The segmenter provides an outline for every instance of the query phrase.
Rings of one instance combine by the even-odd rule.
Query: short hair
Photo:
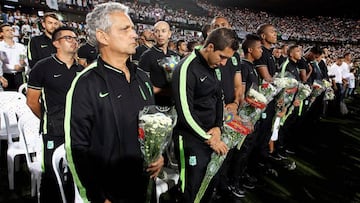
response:
[[[65,26],[61,26],[63,27],[60,27],[55,30],[54,31],[52,34],[52,42],[57,41],[55,40],[59,40],[58,39],[61,34],[60,32],[63,31],[71,31],[75,33],[77,35],[76,31],[71,27]]]
[[[260,36],[265,33],[266,28],[271,27],[273,27],[273,25],[268,23],[263,23],[265,24],[260,24],[257,28],[256,34]]]
[[[210,43],[214,45],[214,51],[219,50],[223,50],[227,47],[229,47],[234,50],[238,50],[239,48],[239,42],[238,37],[235,31],[231,29],[227,28],[218,28],[211,31],[211,32],[207,38],[204,43],[204,47],[207,47]]]
[[[186,40],[181,39],[176,42],[176,46],[177,50],[178,48],[181,44],[182,43],[186,42],[184,41]]]
[[[244,41],[243,41],[242,45],[242,49],[245,55],[246,54],[248,53],[248,49],[254,46],[257,41],[260,41],[261,43],[261,37],[255,34],[247,34]]]
[[[47,12],[43,15],[45,16],[43,18],[45,22],[45,19],[49,17],[53,18],[57,20],[59,20],[59,19],[58,15],[54,12]]]
[[[295,44],[289,46],[287,51],[287,55],[290,56],[290,54],[294,49],[299,47],[299,45]]]
[[[346,52],[344,55],[344,58],[349,55],[351,55],[351,53],[350,52]]]
[[[207,34],[211,28],[211,25],[209,24],[205,24],[202,28],[201,30],[203,38],[204,38],[204,41],[207,37]]]
[[[323,51],[320,47],[321,46],[316,45],[312,47],[311,46],[310,52],[311,52],[316,55],[320,55],[324,52]]]
[[[104,3],[96,5],[92,12],[88,13],[86,16],[86,23],[87,27],[86,32],[88,35],[88,40],[90,44],[97,45],[96,32],[97,29],[100,29],[106,32],[109,31],[110,27],[111,27],[113,22],[110,21],[109,15],[115,12],[122,12],[128,15],[128,7],[123,4],[115,2],[106,2],[108,3]]]
[[[9,27],[7,26],[11,27],[12,26],[8,23],[4,23],[0,25],[0,32],[3,32],[3,28],[5,27]]]
[[[193,51],[195,46],[200,42],[196,41],[190,41],[187,43],[187,47],[188,51]]]

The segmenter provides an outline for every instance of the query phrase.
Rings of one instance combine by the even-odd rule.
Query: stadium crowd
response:
[[[202,176],[213,151],[219,154],[231,154],[224,162],[225,167],[218,176],[225,176],[225,180],[218,183],[218,192],[226,191],[237,198],[245,197],[245,189],[254,189],[255,175],[251,170],[261,166],[265,174],[278,176],[277,171],[272,166],[272,162],[281,161],[284,168],[294,171],[296,163],[287,158],[295,153],[294,140],[288,141],[288,134],[296,133],[297,128],[303,127],[301,120],[309,118],[315,120],[330,114],[337,115],[347,114],[344,98],[352,98],[358,85],[358,71],[360,63],[360,29],[359,20],[320,16],[313,18],[298,16],[281,17],[265,12],[258,12],[245,8],[221,8],[199,0],[195,4],[207,12],[208,16],[199,16],[186,10],[128,1],[121,4],[99,0],[84,0],[80,1],[58,1],[60,9],[65,6],[90,12],[85,22],[66,21],[60,13],[48,12],[43,16],[17,11],[0,12],[0,84],[3,91],[17,91],[22,84],[28,83],[27,97],[30,108],[41,120],[44,144],[47,148],[44,154],[46,172],[43,176],[41,201],[46,202],[58,196],[52,171],[51,160],[54,149],[70,139],[77,144],[67,146],[67,152],[74,150],[74,164],[70,168],[76,183],[85,181],[84,186],[90,192],[81,198],[89,198],[94,202],[139,200],[143,197],[128,197],[134,193],[123,185],[119,186],[130,194],[118,194],[103,185],[105,180],[114,183],[122,178],[113,171],[120,169],[116,162],[112,167],[113,180],[104,174],[103,180],[88,180],[96,170],[102,170],[103,160],[98,160],[99,168],[86,172],[81,164],[88,164],[91,156],[101,159],[93,154],[98,146],[84,150],[80,146],[87,137],[75,129],[74,125],[86,128],[101,128],[101,119],[110,119],[106,124],[109,134],[119,133],[123,137],[138,130],[135,119],[126,119],[143,106],[152,103],[161,106],[175,106],[180,118],[174,131],[176,143],[184,141],[185,150],[207,158],[208,162],[199,162],[200,168],[192,169],[197,163],[196,156],[184,155],[190,163],[180,163],[181,149],[176,147],[179,170],[189,170],[191,181],[181,177],[184,202],[193,202]],[[311,95],[301,101],[292,96],[289,106],[284,105],[285,101],[275,97],[258,120],[250,125],[250,138],[245,140],[242,150],[230,149],[220,139],[221,130],[217,123],[224,118],[209,119],[208,115],[222,115],[225,107],[216,105],[223,99],[227,111],[237,114],[248,100],[245,99],[254,84],[274,83],[275,77],[285,78],[285,72],[291,73],[297,82],[315,88],[316,82],[321,81],[332,86],[317,95]],[[107,88],[108,93],[99,92],[100,98],[106,98],[111,91],[117,92],[117,84],[135,86],[125,94],[121,93],[117,98],[129,96],[124,104],[133,104],[126,114],[122,115],[125,109],[115,109],[128,124],[115,123],[102,112],[92,112],[87,106],[96,105],[111,114],[112,110],[102,103],[91,103],[92,97],[87,100],[82,94],[88,90],[84,84],[91,85],[90,80],[96,83],[92,88]],[[147,167],[153,177],[157,175],[162,165],[173,157],[161,157]],[[274,131],[271,119],[286,116],[276,141],[270,131]],[[161,62],[169,66],[169,59],[175,67],[174,82],[164,71]],[[250,166],[248,159],[256,150],[267,155],[256,154],[258,163]],[[97,18],[102,15],[109,15],[113,21],[102,24]],[[46,69],[51,66],[60,71],[65,66],[70,71],[59,74]],[[123,22],[126,26],[119,29],[123,34],[113,33],[112,26],[123,26],[117,22]],[[239,173],[231,173],[238,167],[231,164],[230,159],[242,165]],[[140,171],[121,167],[122,172],[135,173]],[[55,83],[55,78],[65,75],[66,80]],[[116,127],[127,129],[125,133],[114,132]],[[201,78],[199,84],[191,80],[194,75]],[[209,73],[207,67],[219,70]],[[75,109],[71,107],[79,103],[84,104]],[[128,70],[138,65],[139,71]],[[105,82],[99,82],[102,77],[110,80]],[[186,69],[193,75],[183,75]],[[213,196],[205,193],[204,200]],[[92,137],[96,130],[88,130]],[[192,67],[201,67],[198,73]],[[120,158],[110,154],[115,161]],[[188,138],[197,133],[197,138]],[[95,66],[102,71],[96,73]],[[123,60],[114,61],[117,56]],[[70,137],[70,133],[80,138]],[[80,76],[73,80],[81,70]],[[280,105],[282,110],[275,111]],[[202,83],[210,80],[214,83]],[[50,130],[44,130],[46,124]],[[134,140],[125,138],[125,142]],[[139,175],[139,184],[143,181]],[[121,80],[114,76],[121,75]],[[132,21],[137,22],[133,28]],[[190,103],[195,106],[186,107]],[[131,47],[131,52],[125,47]],[[65,109],[65,103],[70,107]],[[87,140],[89,146],[92,140]],[[188,102],[183,99],[189,97]]]

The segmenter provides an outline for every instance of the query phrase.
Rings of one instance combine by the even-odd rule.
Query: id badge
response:
[[[47,149],[54,149],[54,141],[50,140],[47,142]]]
[[[262,119],[266,119],[267,118],[267,114],[266,113],[262,113],[261,116]]]

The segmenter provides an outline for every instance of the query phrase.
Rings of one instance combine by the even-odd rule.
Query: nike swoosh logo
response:
[[[202,77],[204,78],[200,78],[200,81],[203,82],[204,82],[207,77],[207,76]]]
[[[44,48],[48,46],[49,45],[41,45],[41,48]]]
[[[100,92],[99,95],[100,98],[103,98],[105,97],[110,93],[106,92],[108,93],[104,93]]]
[[[61,74],[56,74],[52,77],[57,78],[61,76]]]

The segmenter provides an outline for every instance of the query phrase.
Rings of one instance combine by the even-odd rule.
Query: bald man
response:
[[[169,49],[168,48],[168,44],[171,37],[171,33],[170,26],[167,22],[163,21],[158,21],[154,26],[153,32],[156,44],[141,55],[139,62],[139,67],[148,73],[150,77],[151,81],[153,85],[153,89],[155,96],[155,104],[161,106],[173,106],[174,102],[173,101],[171,90],[171,79],[164,70],[163,65],[165,61],[169,60],[172,56],[176,58],[180,59],[179,55],[175,52]]]

